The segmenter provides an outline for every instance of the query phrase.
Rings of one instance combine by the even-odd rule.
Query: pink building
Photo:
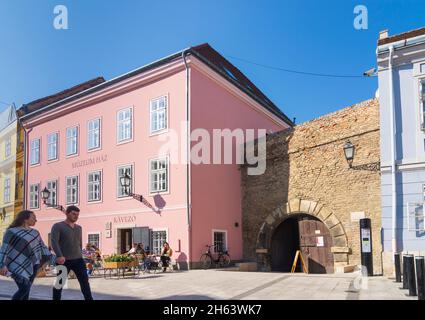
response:
[[[47,242],[51,226],[65,217],[62,213],[43,204],[40,193],[46,186],[51,192],[49,203],[64,205],[76,204],[81,210],[79,223],[83,228],[83,241],[98,244],[104,254],[127,252],[133,242],[140,242],[157,253],[165,240],[169,242],[181,267],[195,267],[207,244],[228,248],[233,261],[242,259],[242,240],[240,174],[237,164],[188,164],[179,160],[171,152],[163,151],[167,138],[173,135],[178,139],[177,147],[185,146],[189,138],[183,129],[188,125],[191,131],[202,127],[212,134],[213,129],[265,129],[277,132],[293,124],[252,82],[207,44],[187,49],[105,82],[100,82],[82,90],[72,90],[59,98],[48,100],[43,106],[25,111],[21,119],[26,132],[26,176],[25,183],[26,207],[36,212],[38,220],[37,227]],[[132,192],[143,195],[150,203],[160,209],[159,214],[126,194],[118,180],[126,171],[132,178]],[[178,155],[187,154],[186,147]],[[196,145],[195,140],[188,145]]]

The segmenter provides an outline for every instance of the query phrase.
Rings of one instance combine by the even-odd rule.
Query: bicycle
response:
[[[219,251],[218,254],[217,259],[214,259],[214,258],[211,252],[211,247],[215,247],[212,245],[207,245],[205,246],[209,249],[205,253],[201,255],[200,259],[201,265],[203,269],[209,269],[211,266],[213,262],[220,267],[227,267],[230,265],[231,261],[230,256],[227,251],[227,250],[223,251]]]

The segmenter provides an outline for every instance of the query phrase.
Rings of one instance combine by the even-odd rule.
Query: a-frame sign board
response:
[[[300,259],[303,270],[304,273],[308,274],[308,272],[303,258],[300,250],[297,250],[296,253],[293,264],[291,269],[291,273],[295,273],[294,272],[297,265],[298,259],[299,257]]]

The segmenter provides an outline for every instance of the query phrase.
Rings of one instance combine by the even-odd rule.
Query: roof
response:
[[[16,116],[16,109],[14,105],[12,104],[3,111],[0,114],[0,131],[1,131],[6,128],[17,119]]]
[[[33,101],[22,105],[18,110],[18,116],[21,117],[27,114],[30,114],[40,109],[41,108],[49,105],[86,90],[106,81],[103,77],[98,77],[93,79],[92,79],[59,92],[39,99]]]
[[[415,37],[423,35],[425,35],[425,27],[421,28],[402,33],[382,39],[378,39],[378,46],[387,44],[395,42],[402,40],[406,40]]]
[[[43,112],[85,96],[102,89],[106,88],[123,80],[181,58],[183,54],[188,55],[193,55],[248,95],[269,111],[287,123],[288,125],[293,126],[294,124],[277,106],[240,71],[207,43],[185,49],[176,53],[129,72],[107,81],[101,81],[93,86],[88,85],[84,90],[77,90],[70,94],[70,90],[75,88],[80,89],[85,83],[51,96],[37,100],[28,104],[23,115],[19,115],[24,119],[28,119]],[[43,103],[37,102],[43,99]],[[50,102],[49,97],[53,97]],[[69,91],[67,94],[62,93]],[[41,103],[44,106],[40,107]]]

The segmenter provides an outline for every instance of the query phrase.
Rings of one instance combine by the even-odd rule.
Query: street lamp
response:
[[[348,140],[344,145],[343,148],[345,156],[350,168],[352,168],[353,159],[354,159],[355,150],[355,146]]]
[[[126,171],[124,175],[120,177],[120,182],[123,187],[124,187],[124,191],[126,195],[128,195],[133,196],[129,194],[129,190],[131,183],[132,178],[129,175],[127,171]]]
[[[347,161],[349,165],[349,168],[353,170],[364,170],[368,171],[379,172],[380,170],[380,163],[379,161],[365,164],[355,165],[354,167],[353,162],[355,154],[355,147],[349,140],[344,144],[343,148],[344,154]]]
[[[55,205],[47,203],[47,200],[50,196],[50,191],[49,191],[46,186],[41,192],[42,200],[43,198],[43,203],[45,206],[54,208],[63,212],[65,211],[64,207],[61,205]]]
[[[129,191],[132,181],[132,179],[128,172],[129,171],[125,171],[125,175],[120,177],[120,181],[121,185],[124,189],[125,194],[137,200],[153,210],[153,211],[158,212],[158,210],[153,207],[142,195],[133,193]]]

